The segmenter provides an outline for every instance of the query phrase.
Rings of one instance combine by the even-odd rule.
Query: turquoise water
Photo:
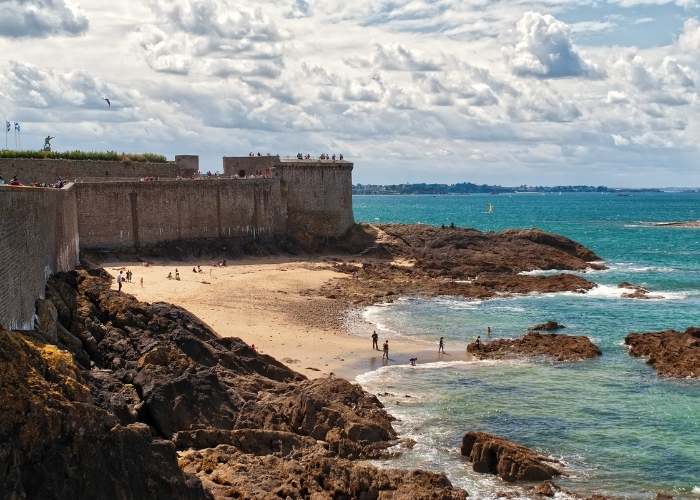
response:
[[[628,498],[654,498],[658,491],[670,492],[680,497],[700,498],[700,381],[660,379],[643,361],[629,356],[622,342],[627,333],[700,325],[700,229],[646,227],[643,223],[700,219],[700,194],[633,194],[629,196],[590,194],[435,197],[429,196],[358,196],[353,199],[357,221],[450,224],[488,230],[537,226],[572,238],[595,250],[610,267],[608,271],[586,273],[586,277],[602,286],[587,295],[555,294],[480,301],[447,298],[431,299],[404,298],[391,305],[368,308],[365,315],[387,336],[409,336],[435,342],[444,335],[448,354],[442,362],[410,368],[404,360],[357,378],[371,392],[396,394],[382,398],[390,411],[399,418],[398,429],[418,442],[415,448],[390,465],[446,470],[453,482],[468,489],[474,498],[495,498],[495,493],[508,487],[497,479],[470,472],[457,452],[464,431],[482,430],[506,436],[564,461],[569,476],[558,483],[581,492],[600,492]],[[550,319],[567,325],[567,333],[588,335],[604,351],[601,359],[573,364],[558,364],[541,361],[473,362],[450,361],[450,350],[462,352],[466,343],[492,326],[494,338],[520,336],[528,326]],[[660,299],[649,301],[623,299],[616,285],[624,280],[650,288]],[[493,215],[483,213],[487,202],[496,206]]]

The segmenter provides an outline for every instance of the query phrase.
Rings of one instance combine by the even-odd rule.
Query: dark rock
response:
[[[479,345],[471,342],[467,347],[467,351],[479,359],[502,359],[510,357],[531,357],[544,356],[552,358],[558,361],[576,361],[594,358],[601,355],[600,349],[585,336],[573,336],[557,334],[543,334],[531,331],[521,338],[515,339],[500,339],[489,342],[483,342]]]
[[[555,321],[550,320],[544,323],[538,324],[534,326],[529,329],[531,331],[554,331],[566,328],[564,325],[562,325]]]
[[[497,436],[481,432],[467,432],[462,441],[461,454],[466,457],[473,465],[473,470],[481,473],[496,474],[504,480],[509,482],[520,481],[542,481],[551,479],[555,476],[561,475],[561,471],[549,464],[553,463],[558,464],[555,460],[550,459],[527,448]]]
[[[700,328],[689,328],[683,333],[672,330],[652,333],[637,333],[629,334],[624,340],[629,349],[632,356],[648,358],[648,363],[656,369],[659,374],[663,376],[683,378],[700,378]]]
[[[148,427],[141,423],[121,426],[115,416],[95,405],[88,387],[71,355],[54,345],[36,343],[21,334],[0,331],[0,398],[2,405],[0,416],[0,490],[5,498],[77,499],[102,498],[138,499],[143,498],[208,499],[199,481],[182,473],[178,465],[173,443],[154,439]]]

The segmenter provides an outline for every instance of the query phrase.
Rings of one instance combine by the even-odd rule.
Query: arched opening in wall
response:
[[[238,175],[239,177],[244,178],[246,177],[246,171],[242,169],[240,171],[239,169]]]

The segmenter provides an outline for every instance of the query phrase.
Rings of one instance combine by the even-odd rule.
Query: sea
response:
[[[454,485],[465,488],[472,498],[491,499],[508,490],[520,498],[529,498],[524,489],[512,487],[494,476],[474,473],[458,452],[462,436],[466,431],[483,431],[501,435],[562,461],[567,475],[555,482],[581,494],[597,493],[632,499],[655,498],[660,491],[682,498],[700,498],[700,381],[662,379],[642,359],[630,357],[623,341],[626,334],[700,326],[700,230],[653,226],[654,222],[700,220],[700,193],[552,193],[454,196],[354,196],[355,220],[372,223],[418,223],[470,227],[485,231],[534,227],[568,236],[592,249],[604,260],[609,269],[582,273],[599,286],[587,294],[536,294],[488,300],[472,300],[450,297],[429,298],[404,297],[394,302],[365,309],[364,318],[378,326],[381,337],[421,339],[437,348],[438,337],[444,336],[447,354],[442,361],[411,367],[406,360],[393,360],[389,365],[357,376],[358,383],[378,396],[397,420],[395,426],[402,436],[416,440],[416,445],[396,459],[375,462],[388,467],[422,468],[446,473]],[[466,344],[492,327],[492,338],[511,338],[523,335],[529,326],[552,319],[566,325],[565,333],[588,336],[604,353],[599,359],[576,363],[559,363],[543,361],[450,361],[450,351],[463,353]],[[624,299],[617,285],[625,281],[648,288],[659,297],[653,300]],[[487,213],[488,204],[493,204],[493,213]]]

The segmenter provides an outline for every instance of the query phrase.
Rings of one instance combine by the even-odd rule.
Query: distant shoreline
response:
[[[483,194],[483,195],[520,194],[530,195],[540,194],[596,193],[623,196],[639,193],[696,193],[700,192],[697,188],[611,188],[603,186],[532,186],[510,187],[482,185],[476,185],[471,183],[450,185],[444,184],[410,184],[388,185],[365,185],[361,184],[353,185],[352,190],[352,195],[440,195],[453,196]]]

